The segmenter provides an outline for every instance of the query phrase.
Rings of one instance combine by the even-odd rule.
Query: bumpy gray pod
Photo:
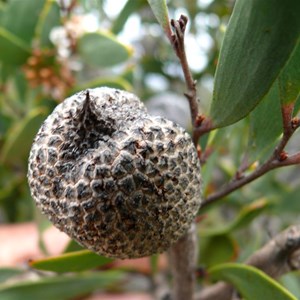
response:
[[[57,107],[42,125],[35,139],[30,153],[28,176],[31,193],[37,205],[55,226],[82,245],[99,254],[117,258],[133,258],[146,256],[166,250],[188,230],[199,208],[201,200],[200,195],[201,184],[200,167],[196,151],[189,135],[179,125],[163,118],[148,115],[142,102],[133,94],[110,88],[97,88],[81,92],[67,99]]]

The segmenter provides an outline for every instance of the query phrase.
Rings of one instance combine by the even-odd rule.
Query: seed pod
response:
[[[142,102],[133,94],[118,90],[104,87],[84,91],[74,95],[58,105],[41,127],[34,141],[30,152],[28,178],[32,196],[37,205],[55,226],[85,247],[101,255],[118,258],[135,258],[165,251],[188,230],[199,208],[201,200],[200,195],[201,184],[200,167],[197,153],[189,135],[177,124],[161,117],[148,115]]]

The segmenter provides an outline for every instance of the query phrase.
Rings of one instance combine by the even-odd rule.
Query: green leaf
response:
[[[12,277],[19,275],[23,273],[23,270],[12,268],[0,268],[0,283],[4,282]]]
[[[298,298],[296,299],[300,299],[300,291],[299,278],[299,274],[295,273],[297,272],[291,272],[293,273],[288,273],[281,277],[280,280],[281,284],[291,292]]]
[[[200,250],[200,264],[205,264],[205,266],[210,267],[233,260],[237,255],[238,248],[236,243],[234,239],[229,235],[225,234],[221,234],[206,238],[201,237]]]
[[[300,93],[295,103],[293,114],[293,116],[296,116],[297,114],[300,110]]]
[[[161,26],[165,32],[168,37],[171,37],[172,33],[172,30],[171,30],[169,17],[167,5],[165,0],[147,0],[151,8],[153,13]]]
[[[300,89],[300,41],[298,44],[291,57],[283,70],[278,78],[280,93],[281,104],[287,104],[294,103],[297,99],[299,95]]]
[[[103,67],[107,67],[121,63],[126,61],[130,56],[132,52],[132,49],[119,42],[116,37],[109,33],[103,32],[99,32],[95,33],[89,33],[85,34],[79,39],[78,44],[78,49],[79,53],[84,61],[92,66]]]
[[[80,251],[72,252],[58,256],[33,261],[30,263],[31,267],[38,269],[47,271],[51,271],[59,273],[70,272],[76,272],[88,270],[105,265],[112,262],[114,260],[109,258],[98,255],[88,250],[84,250]]]
[[[66,247],[65,248],[63,252],[64,253],[68,253],[78,251],[84,250],[86,249],[73,240],[70,240]]]
[[[208,273],[212,280],[223,280],[228,282],[232,284],[241,294],[246,300],[261,299],[284,300],[298,300],[292,294],[277,282],[258,269],[251,266],[239,264],[228,263],[228,264],[219,265],[210,269]]]
[[[5,9],[1,19],[0,28],[0,43],[1,47],[0,56],[0,60],[1,60],[8,64],[23,64],[29,55],[31,50],[30,46],[38,19],[46,0],[28,0],[24,1],[12,0],[5,6]]]
[[[23,64],[26,60],[30,54],[30,47],[21,39],[4,28],[0,26],[0,43],[1,47],[0,56],[0,60],[6,64],[14,64],[16,65]]]
[[[210,156],[209,160],[203,165],[202,170],[203,191],[206,192],[207,188],[209,187],[209,183],[213,182],[212,181],[212,177],[214,173],[218,160],[219,157],[218,152],[214,151]]]
[[[226,126],[236,122],[246,116],[259,102],[265,96],[292,53],[298,41],[300,30],[300,20],[298,12],[300,11],[300,0],[290,0],[288,3],[280,0],[270,0],[266,1],[256,0],[237,0],[222,45],[215,78],[215,83],[210,115],[214,123],[218,127]]]
[[[122,273],[114,271],[105,271],[107,272],[82,274],[78,274],[71,276],[67,276],[45,277],[37,281],[33,281],[19,282],[12,285],[8,285],[0,287],[0,300],[31,300],[35,299],[52,300],[54,299],[59,300],[65,300],[87,294],[95,290],[106,288],[115,283],[123,278]]]
[[[298,212],[300,209],[300,200],[299,202],[300,186],[298,185],[293,188],[289,188],[284,195],[279,195],[278,200],[275,206],[274,207],[275,214],[289,214]]]
[[[268,151],[274,149],[274,144],[282,132],[283,130],[280,99],[279,94],[278,81],[276,81],[269,92],[254,110],[250,114],[250,124],[249,143],[248,147],[249,151],[249,159],[252,161],[256,160],[264,156]]]
[[[239,213],[236,219],[229,223],[230,224],[223,225],[219,227],[210,229],[206,228],[200,231],[202,232],[200,233],[202,237],[215,236],[224,234],[228,234],[233,231],[236,230],[240,229],[248,225],[254,219],[267,209],[271,207],[272,203],[268,200],[264,198],[263,198],[253,202],[249,205],[243,207],[243,208]]]
[[[36,25],[40,14],[44,6],[46,0],[28,0],[24,1],[14,0],[10,0],[6,7],[5,13],[2,19],[1,26],[9,31],[13,34],[20,38],[29,46],[34,34]]]
[[[136,0],[134,1],[127,1],[127,2],[122,10],[118,16],[114,21],[113,24],[112,29],[111,29],[114,34],[118,34],[123,28],[126,22],[132,13],[136,13],[139,9],[145,5],[145,1],[143,0]]]
[[[56,0],[47,0],[41,13],[39,19],[36,29],[36,36],[40,41],[41,48],[42,47],[48,47],[52,46],[52,42],[50,40],[50,33],[52,29],[56,26],[57,26],[61,25],[60,12],[60,8]]]
[[[1,163],[13,164],[19,162],[23,162],[27,160],[33,139],[42,123],[47,113],[46,109],[42,108],[36,108],[29,113],[24,119],[18,122],[7,132],[6,139],[4,143],[0,159]]]

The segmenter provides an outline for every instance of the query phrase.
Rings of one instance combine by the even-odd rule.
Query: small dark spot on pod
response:
[[[168,167],[168,157],[164,156],[161,156],[159,161],[158,166],[162,169],[167,169]]]
[[[135,189],[135,183],[132,177],[133,176],[128,176],[123,179],[121,179],[118,183],[118,184],[124,193],[128,194],[132,193]]]
[[[127,151],[131,154],[135,154],[136,152],[136,140],[134,139],[128,139],[128,140],[124,142],[123,147],[123,149]]]
[[[36,158],[36,162],[39,163],[43,162],[45,160],[45,156],[44,151],[42,148],[40,148],[37,153]]]
[[[55,178],[53,181],[53,186],[52,191],[54,196],[57,198],[61,197],[64,191],[64,187],[60,179],[59,178]]]
[[[103,189],[108,193],[113,193],[117,189],[115,180],[110,178],[111,179],[104,180],[103,183]]]
[[[110,176],[110,169],[108,167],[104,166],[98,166],[100,167],[96,167],[95,177],[98,178],[106,178]]]
[[[56,152],[54,148],[48,148],[48,163],[53,164],[56,162],[58,157]]]
[[[84,175],[87,179],[92,179],[94,176],[95,165],[91,164],[87,165],[87,166],[85,170]]]
[[[137,172],[133,174],[133,178],[136,188],[137,189],[138,189],[143,186],[144,182],[146,182],[148,180],[146,176],[143,174],[139,172]]]
[[[130,155],[126,154],[122,154],[121,156],[121,160],[120,163],[123,167],[128,173],[132,173],[134,171],[135,167],[133,163],[133,159]]]
[[[167,143],[166,151],[169,153],[174,153],[175,149],[175,145],[173,141],[169,141],[168,145]]]
[[[89,199],[86,201],[82,202],[82,206],[85,211],[92,211],[96,210],[96,207],[97,203],[96,199],[92,198],[94,199]]]
[[[103,190],[103,185],[102,181],[98,180],[93,180],[91,186],[93,191],[97,194],[101,193]]]
[[[127,173],[123,166],[119,163],[117,163],[117,164],[113,166],[112,171],[112,175],[113,177],[118,179],[124,177]]]
[[[91,192],[89,186],[86,184],[82,182],[77,185],[77,198],[80,200],[85,199],[91,196]]]

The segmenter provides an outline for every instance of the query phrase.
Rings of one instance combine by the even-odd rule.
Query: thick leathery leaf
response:
[[[45,0],[26,0],[28,1],[11,0],[6,5],[1,19],[0,28],[0,60],[1,60],[8,64],[23,64],[30,53],[30,45],[34,35],[36,26],[41,12],[45,3]]]
[[[215,83],[210,115],[214,123],[218,127],[226,126],[236,122],[244,117],[262,100],[281,71],[284,67],[295,47],[299,38],[300,30],[300,20],[299,16],[300,6],[300,1],[296,0],[291,0],[287,2],[279,0],[270,0],[266,1],[256,0],[237,0],[224,39],[222,46],[216,73]]]
[[[209,276],[213,279],[223,280],[229,282],[238,290],[245,300],[261,299],[284,300],[296,300],[296,297],[294,296],[287,290],[277,282],[258,269],[251,266],[239,264],[228,263],[228,264],[219,265],[210,269],[208,272]]]
[[[238,251],[238,247],[236,241],[229,235],[225,234],[221,234],[206,238],[201,238],[200,251],[201,255],[200,256],[200,263],[205,265],[208,269],[209,268],[218,264],[227,262],[231,261],[236,258]]]
[[[30,262],[31,267],[38,269],[47,271],[51,271],[59,273],[70,272],[76,272],[88,270],[107,264],[113,261],[112,259],[100,256],[88,250],[82,250],[80,251],[72,252],[60,255],[61,256],[51,257]]]
[[[74,299],[74,297],[79,297],[80,295],[84,295],[95,290],[108,287],[123,278],[122,273],[114,271],[105,271],[107,272],[82,274],[78,274],[71,276],[67,276],[45,277],[36,281],[28,281],[15,283],[14,285],[2,285],[0,288],[0,300],[30,300],[37,299],[50,300],[57,299],[61,300]]]
[[[60,19],[60,9],[58,4],[57,1],[53,0],[47,0],[41,13],[39,19],[37,26],[36,33],[37,37],[40,41],[41,48],[42,47],[48,47],[52,46],[52,44],[50,40],[50,33],[52,29],[56,26],[59,26],[61,22]]]
[[[29,55],[30,55],[30,48],[20,38],[9,32],[9,31],[2,27],[0,27],[0,43],[1,47],[0,56],[0,61],[5,62],[5,64],[14,64],[16,65],[24,63]]]
[[[148,2],[151,8],[153,13],[161,26],[167,35],[168,36],[170,37],[172,31],[171,31],[169,18],[167,5],[165,0],[148,0]]]
[[[283,130],[280,99],[279,94],[278,82],[277,79],[269,92],[259,104],[250,114],[250,123],[249,148],[249,159],[252,161],[259,159],[267,154],[274,148],[274,144],[277,140]]]
[[[12,277],[22,274],[24,272],[20,269],[10,268],[0,268],[0,283],[4,282]]]
[[[45,118],[47,113],[46,109],[42,108],[37,108],[31,111],[24,119],[17,123],[10,130],[7,134],[7,136],[3,146],[0,160],[2,163],[13,164],[27,159],[33,139],[37,132],[41,124]]]
[[[294,103],[299,95],[300,89],[300,41],[298,44],[287,64],[281,73],[278,79],[279,85],[281,103],[284,104]]]
[[[143,0],[137,0],[133,1],[128,1],[116,19],[114,20],[113,25],[111,31],[115,34],[119,33],[123,28],[126,22],[132,13],[136,12],[142,7],[145,5],[145,1]]]
[[[109,67],[126,61],[130,56],[132,52],[131,48],[119,42],[112,34],[108,33],[100,32],[95,33],[88,33],[83,35],[79,40],[78,49],[81,56],[84,61],[93,66],[102,67]]]
[[[241,229],[241,228],[245,227],[272,205],[272,203],[268,200],[264,198],[255,201],[249,205],[245,206],[239,213],[237,217],[231,222],[225,225],[220,226],[216,228],[210,228],[212,229],[207,228],[200,232],[200,233],[202,237],[206,237],[217,236],[231,233],[232,231]]]

